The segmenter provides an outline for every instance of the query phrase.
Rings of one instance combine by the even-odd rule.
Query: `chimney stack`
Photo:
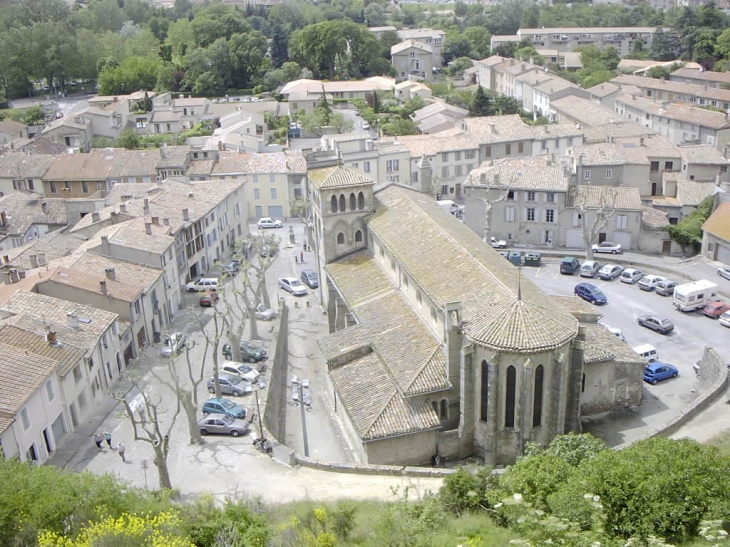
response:
[[[107,279],[114,281],[116,281],[116,275],[115,268],[113,267],[107,267],[109,268],[105,268],[105,272]]]
[[[96,211],[92,212],[92,222],[94,222],[95,223],[100,221],[100,213]]]
[[[182,210],[183,220],[188,221],[189,221],[189,212],[188,208],[183,208]]]
[[[191,191],[187,193],[189,198],[194,198],[194,193],[195,192]]]
[[[47,202],[42,202],[41,205],[42,212],[43,214],[47,214],[48,212],[48,206]]]
[[[126,203],[122,203],[121,205],[120,203],[120,212],[125,213],[127,213],[127,207]]]
[[[56,345],[57,341],[57,337],[56,332],[48,331],[46,335],[46,339],[49,344],[52,345]]]
[[[39,266],[43,266],[46,265],[46,260],[45,253],[39,252],[37,255],[38,262]]]
[[[153,225],[159,226],[160,224],[159,220],[159,216],[152,216],[151,220]]]
[[[37,255],[35,254],[30,254],[29,257],[31,265],[31,268],[34,269],[38,267],[38,262]]]
[[[102,255],[107,256],[111,256],[111,251],[108,236],[104,235],[106,236],[101,236],[102,254]]]
[[[1,211],[0,214],[0,224],[4,225],[3,226],[7,225],[7,215],[5,211]]]
[[[169,218],[163,218],[163,223],[165,226],[169,226],[170,224]]]
[[[79,328],[79,324],[78,317],[75,312],[68,312],[67,314],[67,318],[68,326],[72,328],[77,329]]]
[[[640,146],[645,146],[645,141],[644,137],[640,137]]]
[[[147,235],[152,235],[152,223],[150,222],[145,222],[145,231]]]
[[[144,216],[148,216],[150,212],[149,205],[149,200],[148,198],[144,198],[144,208],[143,210]]]
[[[490,133],[495,134],[497,133],[495,123],[493,122],[489,122]]]
[[[100,290],[102,294],[107,294],[107,284],[106,280],[101,280],[100,283]]]

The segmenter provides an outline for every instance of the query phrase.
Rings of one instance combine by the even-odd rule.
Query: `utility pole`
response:
[[[257,414],[259,430],[259,438],[262,439],[264,438],[261,416],[260,408],[259,404],[258,389],[254,390],[255,395]]]
[[[307,431],[305,415],[305,408],[303,387],[301,383],[298,388],[299,401],[301,414],[302,430],[303,437],[304,453],[306,457],[309,457],[309,453]]]

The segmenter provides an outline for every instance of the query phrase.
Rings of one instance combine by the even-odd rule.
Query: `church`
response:
[[[612,359],[622,352],[607,346],[625,343],[605,337],[597,321],[600,316],[571,298],[547,296],[463,223],[438,206],[432,196],[430,165],[421,161],[418,187],[391,184],[375,190],[375,182],[360,171],[339,165],[309,170],[307,195],[313,210],[312,244],[317,254],[324,303],[331,334],[317,341],[327,365],[336,408],[361,461],[373,464],[414,465],[428,464],[435,454],[454,460],[476,455],[489,465],[513,463],[528,442],[547,443],[556,435],[580,430],[582,394],[611,398],[592,409],[617,408],[641,403],[643,364],[638,360],[618,366]]]

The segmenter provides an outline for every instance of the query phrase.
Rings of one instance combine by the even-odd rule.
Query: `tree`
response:
[[[675,241],[681,246],[683,251],[690,249],[696,252],[701,247],[702,239],[702,226],[712,212],[713,202],[713,197],[709,196],[702,201],[699,206],[688,215],[677,225],[669,225],[665,228],[671,239]]]
[[[445,62],[447,63],[455,59],[462,57],[470,57],[473,55],[472,50],[472,44],[469,39],[464,36],[454,36],[447,39],[445,45],[442,50],[442,55]]]
[[[275,25],[272,33],[270,55],[272,63],[275,68],[279,68],[287,62],[289,58],[288,47],[288,38],[286,33],[280,25]]]
[[[609,220],[616,212],[616,204],[618,197],[618,187],[581,185],[570,188],[571,208],[578,213],[582,223],[583,241],[585,246],[586,260],[593,260],[592,246],[601,230],[606,226]]]
[[[481,85],[479,84],[472,98],[469,109],[472,116],[489,116],[494,114],[492,107],[492,102],[490,97]]]
[[[132,150],[140,147],[141,140],[139,136],[134,129],[125,129],[120,135],[117,141],[117,145],[123,148]]]
[[[386,25],[388,18],[386,11],[380,4],[374,2],[367,5],[364,11],[364,15],[366,23],[369,27],[378,27]]]
[[[415,122],[407,118],[393,117],[386,123],[382,125],[383,134],[391,136],[408,135],[413,135],[418,134],[418,127]]]
[[[232,87],[243,88],[253,87],[253,79],[260,71],[269,46],[266,37],[260,32],[256,31],[252,31],[245,34],[235,34],[229,39],[228,46],[231,61],[232,77],[230,83]]]
[[[541,66],[544,64],[544,59],[538,52],[534,46],[530,46],[521,48],[515,51],[514,57],[519,60],[532,62],[534,64]]]
[[[471,50],[477,59],[482,59],[488,57],[491,52],[491,36],[489,32],[486,28],[479,26],[469,27],[464,30],[464,36],[471,44]]]

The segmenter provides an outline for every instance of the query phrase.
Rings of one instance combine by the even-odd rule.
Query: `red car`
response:
[[[730,304],[724,302],[716,301],[708,304],[704,307],[703,312],[706,316],[713,318],[718,318],[724,313],[730,310]]]
[[[218,301],[219,297],[217,291],[212,290],[200,297],[199,302],[200,307],[210,307],[214,305]]]

